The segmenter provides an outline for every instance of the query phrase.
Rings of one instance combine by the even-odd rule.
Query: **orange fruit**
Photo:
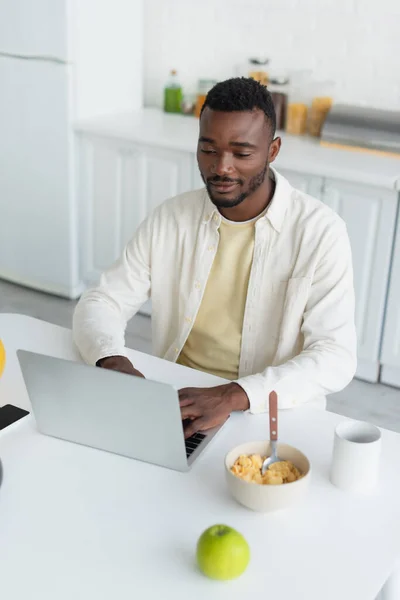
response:
[[[2,343],[0,339],[0,376],[1,376],[3,372],[5,367],[5,363],[6,357],[4,345]]]

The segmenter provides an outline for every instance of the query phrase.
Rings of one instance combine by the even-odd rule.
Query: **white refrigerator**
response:
[[[142,107],[142,69],[143,21],[142,0],[0,0],[0,278],[66,297],[75,298],[83,291],[79,267],[79,224],[80,206],[77,190],[78,165],[77,146],[73,128],[74,121],[109,113],[133,110]]]

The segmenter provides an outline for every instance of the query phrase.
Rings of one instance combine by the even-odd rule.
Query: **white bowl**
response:
[[[279,485],[259,484],[244,481],[231,472],[231,468],[239,456],[244,455],[260,454],[262,456],[271,456],[270,442],[261,441],[245,443],[232,449],[225,457],[226,476],[229,489],[233,497],[241,504],[255,511],[268,512],[288,508],[300,502],[307,493],[311,477],[311,465],[306,456],[299,450],[287,444],[277,443],[278,456],[284,460],[289,460],[305,475],[300,479],[294,482]]]

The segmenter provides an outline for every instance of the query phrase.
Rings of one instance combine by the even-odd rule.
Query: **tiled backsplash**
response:
[[[163,83],[167,78],[169,69],[176,68],[186,89],[195,90],[197,78],[226,78],[235,74],[235,67],[251,56],[267,56],[273,59],[271,67],[311,68],[318,79],[333,79],[336,83],[335,98],[341,101],[400,110],[400,0],[145,0],[145,101],[147,105],[161,105]]]

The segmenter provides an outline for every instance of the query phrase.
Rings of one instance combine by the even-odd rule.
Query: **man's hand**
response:
[[[179,396],[182,420],[190,420],[190,422],[185,428],[185,439],[197,432],[206,430],[224,423],[232,411],[249,409],[249,401],[246,392],[236,383],[229,384],[210,388],[186,388],[179,391]]]
[[[112,357],[107,357],[100,360],[95,365],[103,368],[120,372],[144,378],[143,374],[134,368],[134,367],[128,358],[121,356],[110,356]]]

